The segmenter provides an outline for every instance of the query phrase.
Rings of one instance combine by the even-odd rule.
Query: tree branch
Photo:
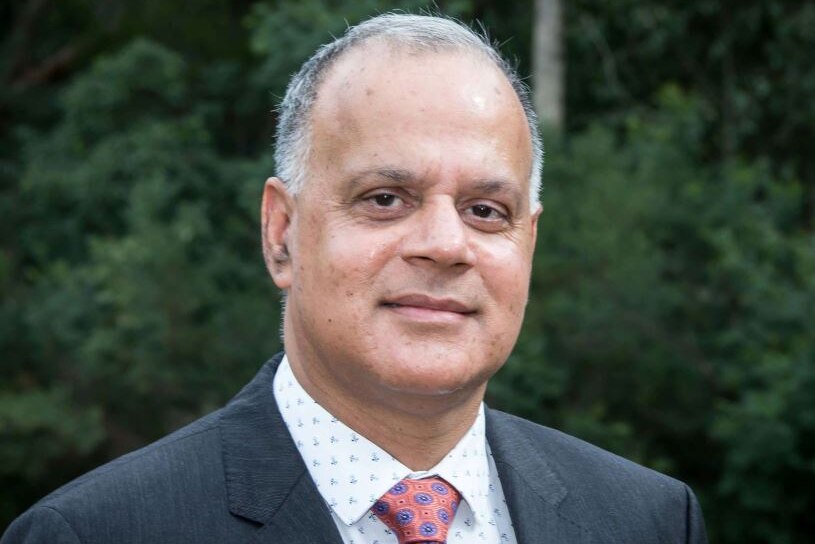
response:
[[[31,87],[52,81],[62,74],[68,71],[68,67],[75,61],[79,54],[80,48],[75,44],[67,44],[61,48],[38,65],[25,71],[11,82],[11,88],[16,91],[20,91]]]
[[[7,81],[11,80],[13,76],[26,62],[30,43],[32,38],[34,25],[38,16],[48,4],[50,0],[29,0],[19,12],[9,31],[7,40],[3,47],[8,49],[8,63],[4,69],[3,80]]]

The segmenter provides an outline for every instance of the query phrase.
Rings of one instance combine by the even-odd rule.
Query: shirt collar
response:
[[[426,471],[414,472],[388,453],[365,437],[356,433],[318,404],[301,386],[292,372],[288,359],[284,356],[275,376],[273,385],[275,398],[283,419],[319,492],[333,512],[346,524],[350,526],[366,514],[375,501],[396,483],[405,477],[418,478],[438,475],[456,488],[478,518],[489,512],[489,466],[485,432],[484,406],[482,402],[474,423],[452,450],[434,467]]]

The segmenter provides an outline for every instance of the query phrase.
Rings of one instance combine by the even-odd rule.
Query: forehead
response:
[[[494,63],[478,52],[444,49],[437,51],[416,52],[382,43],[369,43],[348,51],[329,70],[319,89],[311,115],[311,149],[314,160],[335,156],[340,148],[363,155],[367,144],[378,149],[377,155],[386,154],[403,145],[420,154],[422,144],[431,143],[449,150],[469,142],[468,150],[492,154],[499,152],[509,159],[522,162],[521,177],[529,175],[532,153],[528,127],[522,106],[506,77]]]
[[[356,106],[368,110],[372,107],[385,105],[388,100],[402,102],[404,107],[415,105],[420,100],[424,101],[419,112],[435,106],[445,108],[454,104],[459,107],[469,108],[475,113],[480,110],[485,112],[488,106],[505,108],[524,116],[522,107],[506,77],[492,61],[478,51],[462,50],[450,47],[436,50],[414,50],[406,46],[388,44],[380,40],[373,40],[345,52],[328,71],[318,89],[313,111],[314,119],[345,113],[357,114]]]

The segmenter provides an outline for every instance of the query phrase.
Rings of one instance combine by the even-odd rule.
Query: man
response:
[[[2,544],[45,542],[329,542],[394,544],[398,542],[705,542],[702,518],[692,493],[685,485],[555,431],[483,408],[486,381],[502,366],[517,339],[526,303],[537,224],[541,145],[525,89],[492,48],[466,28],[444,18],[386,15],[366,21],[316,53],[293,79],[282,104],[276,156],[279,176],[266,182],[262,206],[263,253],[274,283],[285,292],[284,353],[271,361],[226,407],[155,443],[85,475],[40,501],[10,527]]]

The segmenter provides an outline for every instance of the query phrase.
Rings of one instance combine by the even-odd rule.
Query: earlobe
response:
[[[275,284],[281,289],[288,289],[291,285],[291,258],[288,245],[288,239],[293,211],[293,201],[284,184],[279,178],[273,177],[267,180],[264,187],[261,210],[262,242],[264,259],[268,270]]]

